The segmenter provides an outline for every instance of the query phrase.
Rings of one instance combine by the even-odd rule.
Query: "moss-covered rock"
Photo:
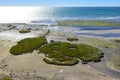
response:
[[[19,33],[28,33],[32,31],[29,30],[20,30]]]
[[[44,45],[40,48],[40,52],[44,53],[47,58],[49,58],[49,60],[47,59],[48,60],[43,60],[46,62],[51,64],[64,65],[69,65],[73,64],[78,63],[78,60],[76,59],[79,59],[86,62],[86,63],[91,61],[98,62],[99,62],[101,57],[103,57],[103,55],[104,55],[100,49],[90,46],[82,44],[76,45],[78,44],[72,44],[65,42],[54,42],[52,43],[51,43]]]
[[[59,21],[58,24],[58,25],[63,26],[120,26],[120,23],[116,22],[100,21],[98,20],[99,21],[91,20],[61,20],[63,21]]]
[[[47,43],[46,39],[44,38],[28,38],[24,39],[18,42],[18,44],[14,46],[10,49],[10,53],[14,55],[19,55],[25,53],[30,52],[38,48],[44,44]]]
[[[8,77],[3,77],[5,78],[1,78],[0,80],[14,80]]]
[[[10,53],[14,55],[19,55],[21,54],[30,52],[37,49],[38,50],[42,53],[44,53],[46,58],[45,58],[42,60],[49,64],[62,65],[68,65],[68,66],[77,64],[79,61],[79,59],[82,60],[83,65],[84,64],[88,64],[86,63],[92,61],[97,62],[101,61],[101,59],[103,56],[104,55],[101,50],[95,47],[89,46],[90,45],[80,44],[73,44],[66,42],[54,42],[54,41],[51,43],[47,43],[47,41],[45,37],[40,37],[42,38],[30,38],[24,39],[18,42],[18,44],[14,46],[10,49]]]
[[[76,38],[67,38],[67,40],[72,42],[73,41],[78,41],[78,39]]]
[[[116,41],[114,42],[120,43],[120,40],[117,39],[113,41]]]

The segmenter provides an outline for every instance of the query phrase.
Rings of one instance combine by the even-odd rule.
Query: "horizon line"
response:
[[[9,5],[5,6],[7,5],[4,5],[0,6],[1,7],[120,7],[120,6],[42,6],[32,5],[34,6],[26,5]]]

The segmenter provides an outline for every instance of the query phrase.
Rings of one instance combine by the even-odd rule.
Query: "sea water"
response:
[[[17,6],[19,7],[0,7],[0,23],[31,23],[31,22],[47,24],[56,24],[57,21],[62,20],[100,20],[115,21],[120,22],[120,7],[23,7],[25,6],[21,7]],[[112,27],[106,26],[108,27],[100,26],[90,26],[92,27],[86,26],[78,26],[76,27],[72,26],[73,28],[77,28],[80,32],[83,31],[85,32],[83,33],[75,33],[73,34],[82,35],[95,36],[112,37],[114,36],[119,37],[120,33],[113,33],[99,34],[99,35],[88,33],[89,31],[100,30],[112,30],[114,29],[119,30],[120,28],[120,27]],[[61,28],[56,28],[59,29]],[[53,27],[52,29],[54,29]]]
[[[75,20],[73,19],[77,20],[75,19],[82,20],[89,20],[87,19],[91,20],[96,19],[94,20],[98,19],[107,20],[111,20],[120,21],[120,7],[23,7],[25,6],[21,7],[11,7],[7,6],[9,7],[0,7],[0,22],[13,22],[11,21],[17,22],[34,21],[47,21],[47,23],[50,19],[50,21],[59,20],[68,19]]]

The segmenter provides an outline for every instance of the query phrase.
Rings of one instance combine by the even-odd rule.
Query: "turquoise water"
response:
[[[45,24],[57,24],[57,21],[60,20],[105,20],[116,21],[120,22],[120,7],[49,7],[51,8],[45,7],[4,7],[0,7],[0,22],[10,22],[15,23],[20,22],[24,23],[25,21],[29,23],[29,22],[33,22]],[[75,27],[73,26],[69,26],[79,31],[74,32],[74,31],[71,31],[78,35],[93,36],[111,37],[120,37],[120,32],[118,33],[110,32],[109,34],[108,32],[105,34],[101,34],[89,33],[89,31],[101,30],[112,30],[112,29],[116,30],[120,30],[120,27],[112,27],[106,26],[108,27],[102,26],[98,26],[100,27],[94,26],[96,27],[90,26],[79,26]],[[43,27],[49,29],[54,29],[64,31],[64,28],[59,27],[59,28],[56,26],[50,26],[46,27]],[[41,28],[41,26],[34,26],[34,28]],[[70,30],[67,27],[67,31],[70,31]],[[84,31],[83,32],[83,33],[80,32]],[[33,26],[32,27],[33,29]]]
[[[115,21],[120,22],[120,7],[59,7],[55,8],[44,8],[46,9],[45,12],[43,11],[45,13],[41,14],[41,11],[38,12],[39,18],[38,23],[50,23],[54,24],[57,20],[100,20]],[[106,31],[113,30],[120,30],[120,27],[116,27],[102,26],[80,26],[74,27],[76,26],[69,26],[78,30],[77,32],[70,32],[76,35],[89,36],[107,37],[120,37],[120,32],[116,33],[114,31],[110,32],[106,32]],[[106,33],[97,34],[93,33],[95,30],[99,31],[104,30]],[[67,28],[68,30],[70,29],[68,28]],[[64,30],[63,28],[62,31]],[[83,34],[82,32],[83,30]],[[60,28],[59,29],[60,31]]]
[[[19,7],[15,6],[17,7],[0,7],[0,23],[5,23],[3,22],[9,23],[9,22],[13,23],[17,22],[16,23],[20,22],[20,23],[35,21],[41,21],[45,22],[44,21],[48,23],[49,22],[50,24],[52,20],[53,21],[65,19],[70,19],[74,20],[75,19],[86,20],[90,19],[91,20],[95,19],[95,20],[97,19],[102,20],[100,19],[104,20],[107,20],[120,21],[120,7],[24,7],[24,6]]]
[[[81,19],[79,20],[83,19],[87,20],[85,19],[98,19],[102,20],[100,19],[105,20],[115,20],[119,21],[120,19],[120,7],[57,7],[55,8],[45,8],[45,12],[43,9],[43,12],[45,13],[41,14],[41,11],[38,11],[38,14],[37,14],[40,19],[46,19],[51,20],[51,19],[55,20],[68,19]]]
[[[54,25],[54,21],[61,20],[100,20],[115,21],[120,22],[120,7],[59,7],[55,8],[47,8],[45,12],[43,13],[45,14],[39,15],[39,18],[41,18],[40,22],[53,23]],[[77,30],[80,30],[76,33],[77,32],[73,33],[77,35],[92,36],[105,37],[120,37],[120,33],[108,32],[103,34],[101,33],[102,34],[89,33],[89,31],[99,30],[97,31],[103,30],[107,30],[105,31],[112,30],[120,30],[120,27],[112,27],[106,26],[108,27],[104,26],[80,26],[74,27],[74,26],[71,28],[77,28]],[[84,31],[82,34],[81,31]],[[44,16],[44,18],[41,17]]]

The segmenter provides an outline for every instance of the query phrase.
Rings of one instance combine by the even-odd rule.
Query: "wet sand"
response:
[[[79,43],[83,43],[97,47],[101,48],[105,54],[105,56],[102,60],[102,61],[98,63],[94,63],[90,62],[89,64],[83,65],[80,61],[77,65],[73,66],[60,66],[47,64],[42,60],[44,56],[42,53],[38,54],[37,55],[37,51],[34,51],[34,52],[21,55],[17,56],[14,56],[9,53],[10,48],[14,45],[20,40],[29,37],[37,37],[42,35],[46,33],[47,32],[37,31],[39,32],[34,31],[30,33],[23,34],[19,34],[16,30],[10,30],[12,31],[0,32],[0,41],[0,77],[9,76],[13,78],[13,80],[61,80],[59,79],[64,80],[119,80],[119,72],[111,71],[113,70],[105,66],[105,63],[108,57],[110,57],[109,52],[112,51],[113,51],[111,54],[117,53],[117,49],[119,45],[112,40],[113,39],[108,39],[93,37],[78,36],[71,34],[67,32],[62,32],[51,30],[49,34],[46,35],[48,41],[52,40],[59,41],[67,41],[66,38],[69,37],[76,37],[80,40],[72,43],[78,44]],[[104,47],[108,46],[109,48],[107,49]],[[11,33],[9,36],[7,35],[10,33]],[[12,34],[15,34],[13,37]],[[117,73],[117,77],[116,75]]]
[[[16,80],[27,80],[23,78],[38,76],[40,77],[44,77],[47,79],[45,80],[62,78],[60,79],[64,78],[66,80],[90,80],[88,79],[97,80],[99,77],[99,80],[117,80],[117,78],[110,77],[109,75],[102,73],[96,70],[90,66],[88,65],[84,65],[80,63],[74,66],[59,66],[47,64],[42,60],[44,56],[43,54],[37,54],[35,50],[33,53],[30,53],[18,56],[14,56],[9,53],[10,52],[5,53],[8,55],[6,56],[1,60],[0,67],[0,72],[2,76],[3,74],[9,76],[11,76],[10,73],[12,74],[12,78]],[[35,79],[28,79],[31,80],[37,80]],[[9,51],[7,47],[6,49],[7,51]]]

